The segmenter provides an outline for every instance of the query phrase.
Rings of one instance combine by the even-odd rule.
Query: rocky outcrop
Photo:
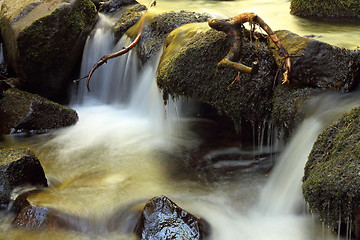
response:
[[[70,75],[74,69],[74,65],[81,55],[86,38],[97,18],[97,14],[94,4],[89,0],[56,0],[46,1],[24,0],[4,0],[2,5],[1,14],[1,19],[2,25],[1,32],[4,42],[5,58],[7,62],[15,71],[18,77],[24,79],[24,86],[27,91],[52,99],[56,99],[66,87],[71,80]]]
[[[12,148],[10,149],[1,149],[0,152],[0,205],[7,205],[10,201],[12,191],[17,187],[32,186],[47,187],[47,180],[45,176],[44,171],[39,161],[36,157],[32,151],[26,148]]]
[[[321,17],[344,18],[355,18],[360,19],[360,2],[356,0],[346,0],[340,1],[324,0],[320,1],[306,0],[291,0],[291,13],[298,16],[302,16],[306,17],[310,16]]]
[[[204,239],[206,232],[206,223],[202,220],[194,216],[182,209],[168,198],[164,196],[156,197],[147,202],[135,229],[135,233],[143,240],[166,240],[170,239],[189,240]]]
[[[339,225],[339,219],[343,223],[349,222],[347,218],[352,219],[351,223],[357,222],[357,232],[359,232],[359,228],[358,224],[359,218],[360,188],[360,165],[359,161],[360,157],[360,132],[359,128],[360,124],[360,108],[358,107],[341,117],[339,121],[328,128],[320,135],[314,145],[305,168],[305,174],[303,180],[303,190],[304,196],[312,211],[320,214],[321,219],[329,225],[335,228]],[[359,234],[356,239],[360,238]]]
[[[47,131],[50,129],[65,127],[75,124],[78,120],[78,116],[76,111],[67,107],[50,101],[35,94],[31,94],[17,89],[10,88],[3,93],[3,97],[0,100],[0,132],[4,133],[25,132],[42,132]]]
[[[267,41],[263,39],[250,41],[244,37],[243,42],[243,54],[241,57],[243,63],[249,66],[255,61],[259,62],[259,68],[255,74],[248,74],[244,73],[240,74],[240,81],[232,83],[238,73],[230,67],[218,68],[217,64],[227,54],[229,47],[226,37],[224,33],[209,28],[206,22],[205,23],[195,24],[186,25],[175,30],[167,37],[164,50],[159,64],[157,81],[159,86],[163,91],[165,96],[169,94],[176,96],[180,95],[192,98],[211,105],[219,111],[229,116],[238,127],[241,120],[248,120],[252,122],[263,122],[264,119],[270,119],[271,107],[271,101],[273,93],[273,86],[277,68],[276,64],[267,47]]]

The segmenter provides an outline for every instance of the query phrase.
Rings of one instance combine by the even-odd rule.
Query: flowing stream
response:
[[[96,71],[91,82],[91,94],[87,92],[85,84],[80,84],[74,92],[71,107],[77,110],[80,120],[76,125],[38,136],[28,137],[14,135],[6,138],[5,145],[22,145],[31,147],[41,161],[50,185],[47,189],[28,198],[32,204],[57,210],[76,226],[76,230],[46,229],[28,230],[11,228],[12,215],[0,210],[0,239],[133,239],[132,231],[136,221],[136,214],[146,201],[157,195],[166,195],[186,210],[210,223],[212,231],[209,239],[214,240],[331,240],[340,238],[321,225],[316,218],[308,214],[301,193],[301,180],[305,163],[318,134],[329,124],[337,119],[341,113],[360,105],[359,93],[349,94],[328,93],[311,100],[307,110],[307,116],[285,148],[278,147],[273,140],[268,140],[271,146],[261,146],[249,149],[241,146],[210,150],[206,156],[216,156],[234,151],[254,156],[282,150],[280,156],[276,156],[277,164],[270,174],[265,174],[262,168],[272,164],[273,159],[269,157],[243,159],[242,163],[257,163],[259,167],[245,168],[227,177],[218,177],[209,181],[183,163],[204,140],[192,127],[204,125],[210,121],[194,117],[183,117],[184,109],[195,108],[189,101],[169,101],[168,105],[164,106],[161,94],[156,85],[155,76],[158,59],[153,59],[145,66],[139,65],[135,52],[130,53],[109,62]],[[222,10],[227,16],[239,11],[230,7],[238,4],[241,12],[252,9],[269,22],[270,26],[306,28],[305,32],[320,33],[302,24],[309,21],[289,16],[288,11],[289,1],[276,1],[257,0],[253,1],[229,1],[224,2],[192,1],[193,8],[209,11]],[[85,74],[101,56],[119,49],[128,44],[129,40],[123,37],[116,45],[110,30],[111,20],[102,15],[95,29],[88,39],[84,52],[81,74]],[[329,33],[321,33],[329,42],[338,41],[339,45],[355,47],[355,43]],[[189,1],[158,1],[158,5],[167,8],[175,7],[181,9],[189,5]],[[346,31],[357,26],[345,23],[339,29]],[[326,25],[321,30],[327,32]]]

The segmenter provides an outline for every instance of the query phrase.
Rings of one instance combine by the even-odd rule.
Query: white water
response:
[[[220,179],[212,185],[193,180],[181,166],[184,152],[190,151],[198,145],[199,139],[190,132],[180,115],[173,114],[178,112],[174,105],[164,107],[161,95],[155,84],[155,74],[156,60],[149,64],[140,68],[133,53],[109,62],[96,71],[90,84],[92,91],[89,95],[86,91],[85,84],[81,83],[73,101],[74,108],[79,112],[80,120],[76,125],[37,139],[35,145],[51,185],[48,190],[30,199],[34,204],[53,208],[65,213],[92,220],[98,223],[96,227],[83,226],[84,233],[53,231],[33,231],[29,233],[18,232],[11,229],[5,229],[6,239],[130,239],[129,232],[134,223],[129,220],[115,233],[102,229],[107,219],[119,210],[126,211],[138,203],[142,203],[156,195],[167,195],[186,210],[207,220],[212,228],[211,240],[330,240],[338,238],[322,228],[312,217],[301,211],[304,204],[301,194],[301,179],[305,162],[315,139],[322,129],[337,117],[340,113],[360,104],[360,99],[349,96],[333,94],[320,97],[309,108],[309,115],[300,127],[279,158],[279,162],[270,176],[264,176],[258,173],[244,173],[233,181],[224,181]],[[88,42],[84,53],[83,76],[101,56],[122,47],[127,41],[114,45],[112,36],[106,28],[108,21],[105,17]]]

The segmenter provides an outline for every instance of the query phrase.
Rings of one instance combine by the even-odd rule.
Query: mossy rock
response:
[[[120,11],[120,15],[117,19],[116,23],[114,25],[114,31],[115,41],[118,41],[129,28],[136,24],[139,20],[144,14],[147,9],[147,7],[141,4],[136,4],[129,6],[125,7]]]
[[[4,42],[5,58],[15,71],[17,75],[25,80],[25,86],[27,91],[39,94],[50,99],[54,99],[58,97],[71,81],[70,76],[74,69],[74,65],[81,55],[86,38],[97,18],[97,13],[94,4],[89,0],[54,0],[46,1],[22,0],[17,1],[9,0],[5,0],[3,6],[1,14],[2,30],[2,35]]]
[[[319,41],[301,36],[285,30],[275,32],[284,47],[291,57],[292,63],[292,69],[289,76],[291,84],[298,87],[304,87],[321,88],[334,89],[343,92],[349,92],[355,89],[360,84],[360,55],[358,51],[341,48]],[[279,66],[283,65],[283,59],[279,57],[275,46],[271,41],[270,46]]]
[[[259,62],[259,68],[257,72],[253,74],[241,73],[239,82],[232,83],[237,75],[236,71],[228,67],[220,68],[217,65],[220,60],[225,57],[230,47],[225,33],[211,29],[206,23],[193,23],[178,28],[169,34],[166,40],[163,54],[162,54],[158,69],[157,83],[163,91],[165,96],[168,94],[175,96],[184,96],[195,99],[211,105],[216,108],[219,112],[227,114],[233,121],[238,128],[241,120],[247,120],[255,123],[259,123],[270,119],[272,105],[271,101],[273,93],[273,86],[277,68],[276,64],[271,54],[268,49],[266,40],[250,40],[244,35],[241,62],[249,66],[255,61]]]
[[[169,33],[175,29],[183,25],[190,23],[203,22],[207,22],[211,15],[187,11],[160,12],[152,11],[152,10],[146,12],[142,17],[138,23],[126,33],[131,37],[135,37],[139,30],[140,24],[145,21],[146,23],[139,42],[136,47],[137,53],[142,63],[146,62],[153,56],[155,56],[162,50],[164,42]]]
[[[29,131],[36,132],[42,132],[51,129],[69,126],[74,124],[79,120],[76,111],[67,107],[50,101],[35,94],[31,94],[17,89],[9,89],[5,91],[3,96],[0,100],[0,130],[4,133]]]
[[[360,202],[360,111],[359,106],[341,117],[339,121],[326,129],[319,136],[314,145],[305,168],[305,174],[303,180],[303,191],[305,199],[309,204],[312,211],[320,214],[321,219],[327,224],[335,228],[338,226],[339,220],[346,223],[349,217],[354,222],[355,214]]]
[[[34,186],[47,187],[47,180],[43,169],[39,161],[31,150],[26,148],[10,148],[8,149],[0,149],[0,205],[7,205],[10,201],[11,193],[16,187],[27,186]]]
[[[321,17],[342,18],[351,18],[360,19],[360,1],[356,0],[343,0],[339,1],[327,0],[291,0],[291,13],[298,16],[303,16],[305,17],[310,16]]]

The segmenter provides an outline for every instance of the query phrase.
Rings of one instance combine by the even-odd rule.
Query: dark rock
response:
[[[155,56],[163,47],[165,39],[170,32],[179,27],[188,23],[200,22],[204,22],[208,20],[210,16],[206,14],[200,14],[195,12],[183,11],[177,11],[173,12],[157,13],[147,12],[141,19],[141,21],[146,21],[147,24],[145,26],[140,41],[136,47],[138,55],[143,64],[148,61],[151,56]],[[127,33],[132,36],[136,36],[138,29],[133,29],[133,31]]]
[[[343,224],[350,221],[353,225],[357,217],[360,200],[360,166],[359,162],[360,156],[360,108],[359,106],[341,117],[339,121],[326,129],[320,134],[314,145],[305,168],[305,174],[303,180],[303,192],[305,199],[309,204],[311,210],[319,214],[322,220],[328,225],[334,228],[338,227],[340,220]]]
[[[343,92],[347,92],[351,91],[357,87],[360,81],[360,53],[356,51],[340,48],[317,40],[301,37],[289,31],[281,30],[283,31],[277,31],[276,34],[284,47],[292,57],[292,70],[289,78],[292,85],[311,87],[334,89]],[[277,52],[273,43],[269,43],[272,47],[274,56],[277,60],[278,65],[281,66],[283,63]]]
[[[355,18],[360,19],[360,1],[354,0],[345,0],[341,1],[325,0],[320,1],[306,0],[292,0],[290,8],[291,8],[291,14],[306,17],[311,16],[320,17],[343,18]]]
[[[167,197],[162,196],[160,197],[156,197],[147,202],[135,229],[135,233],[144,240],[171,240],[169,239],[187,240],[204,239],[206,234],[205,229],[207,227],[204,221],[190,214],[179,207]]]
[[[44,173],[43,169],[39,161],[33,153],[29,149],[23,148],[14,148],[12,149],[4,149],[0,150],[0,204],[4,205],[10,203],[11,194],[14,189],[18,187],[27,186],[32,186],[47,187],[47,180]]]
[[[40,132],[51,129],[69,126],[75,124],[78,119],[78,115],[74,110],[50,101],[37,95],[11,88],[6,91],[0,101],[0,126],[3,133],[27,131]]]
[[[186,96],[208,104],[216,108],[219,112],[224,113],[232,119],[236,127],[241,126],[241,121],[246,120],[251,121],[255,127],[257,123],[263,123],[264,119],[270,119],[272,105],[271,101],[273,94],[273,88],[277,67],[275,62],[267,46],[267,42],[262,39],[251,41],[244,35],[243,44],[243,49],[241,59],[242,63],[251,66],[252,62],[258,61],[259,68],[257,72],[253,74],[242,73],[240,76],[240,82],[236,82],[231,85],[238,73],[230,67],[218,68],[217,64],[226,55],[229,50],[229,45],[225,33],[210,29],[206,23],[196,23],[183,26],[175,30],[167,37],[163,53],[158,68],[157,84],[163,90],[165,97],[169,94],[176,96]]]
[[[71,75],[75,64],[81,56],[83,48],[86,38],[97,18],[97,13],[94,4],[89,0],[34,1],[22,0],[5,0],[3,2],[1,16],[2,25],[1,32],[4,42],[5,60],[14,70],[18,76],[25,80],[25,89],[30,92],[37,93],[42,96],[52,99],[59,97],[71,81]]]
[[[118,41],[129,28],[136,24],[143,15],[147,9],[147,7],[143,5],[139,4],[136,4],[123,8],[119,17],[114,25],[114,32],[115,40]]]
[[[137,4],[139,3],[135,0],[111,0],[100,4],[100,6],[99,11],[102,12],[110,13],[121,9],[127,6]]]

